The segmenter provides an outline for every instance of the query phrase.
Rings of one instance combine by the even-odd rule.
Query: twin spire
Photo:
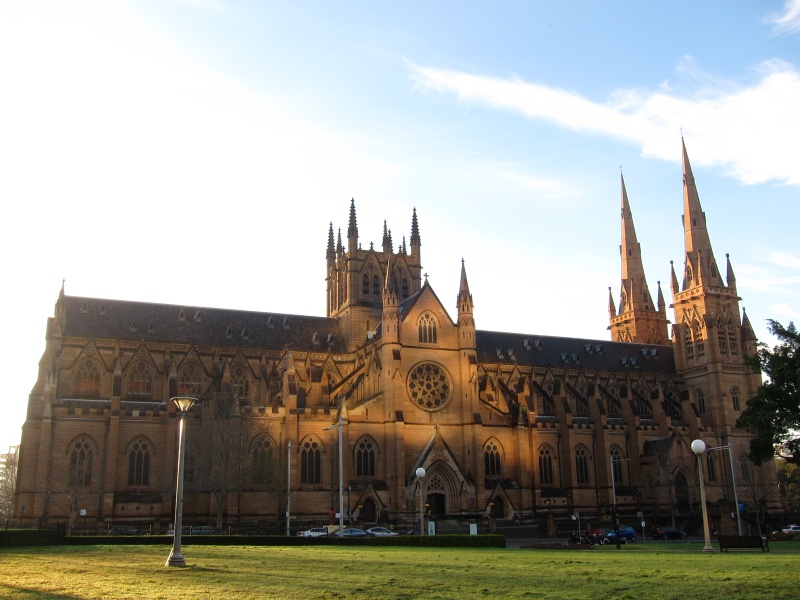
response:
[[[621,285],[619,307],[616,307],[609,287],[609,313],[612,335],[615,340],[646,342],[641,333],[642,328],[652,331],[653,327],[666,330],[666,305],[659,281],[657,303],[653,305],[645,277],[640,245],[636,234],[624,179],[621,174],[621,216],[622,220],[620,252],[621,256]],[[706,217],[701,206],[684,139],[682,138],[682,156],[684,212],[683,216],[685,251],[684,277],[681,286],[671,261],[671,291],[674,298],[683,291],[698,287],[702,289],[726,287],[735,291],[735,276],[727,254],[727,285],[723,280],[714,256],[706,225]]]

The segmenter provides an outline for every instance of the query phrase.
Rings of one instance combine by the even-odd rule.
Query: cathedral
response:
[[[413,210],[409,241],[396,246],[384,223],[382,247],[361,248],[355,203],[351,201],[346,236],[329,226],[326,257],[327,316],[307,316],[76,297],[61,291],[46,329],[46,346],[29,400],[20,453],[15,518],[22,522],[151,523],[166,527],[174,512],[179,413],[171,398],[184,395],[198,398],[186,417],[184,522],[221,525],[244,522],[327,522],[340,509],[367,525],[382,520],[412,523],[421,510],[437,521],[484,518],[530,523],[543,518],[604,520],[615,505],[626,522],[638,526],[640,520],[689,526],[699,515],[699,465],[689,446],[698,437],[715,450],[703,456],[707,502],[716,528],[730,528],[736,482],[746,481],[749,434],[734,424],[762,380],[744,361],[757,348],[754,332],[740,304],[730,259],[718,267],[684,143],[683,148],[683,216],[685,263],[671,274],[671,322],[660,282],[653,302],[623,179],[621,193],[621,290],[616,303],[609,287],[609,341],[481,330],[463,260],[455,310],[450,312],[422,271],[420,220]],[[740,503],[752,502],[739,490]]]

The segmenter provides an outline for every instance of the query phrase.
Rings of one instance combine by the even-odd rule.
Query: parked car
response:
[[[619,534],[620,542],[627,543],[631,543],[636,542],[637,537],[634,529],[629,526],[619,526]],[[617,542],[616,535],[616,530],[610,529],[606,535],[605,539],[605,543],[610,544]]]
[[[218,535],[219,533],[214,527],[208,526],[191,526],[191,535]]]
[[[298,535],[300,537],[311,537],[309,538],[328,536],[330,531],[325,527],[316,527],[308,530],[299,532]]]
[[[687,539],[687,534],[680,530],[674,528],[668,527],[659,527],[654,529],[652,533],[652,537],[654,540],[665,539],[679,539],[683,540]]]
[[[334,535],[338,537],[373,537],[373,535],[361,529],[355,528],[346,528],[340,532],[338,530]]]
[[[192,530],[191,526],[188,526],[184,525],[183,527],[182,525],[182,530],[181,534],[182,536],[186,535],[190,535]],[[166,535],[170,536],[174,536],[174,527],[170,526],[167,531]]]
[[[113,527],[109,531],[110,535],[138,535],[139,532],[137,527],[125,525],[118,525]]]
[[[399,533],[389,529],[382,527],[374,527],[367,530],[367,534],[368,533],[374,536],[381,537],[386,537],[399,535]]]
[[[782,533],[791,534],[800,533],[800,525],[792,524],[782,529]]]

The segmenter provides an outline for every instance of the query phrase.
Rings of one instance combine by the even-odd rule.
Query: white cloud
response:
[[[518,78],[489,77],[429,67],[412,67],[417,88],[442,93],[454,93],[459,100],[517,112],[529,118],[550,121],[569,129],[601,134],[627,140],[640,145],[644,154],[675,161],[675,136],[681,127],[691,144],[693,164],[721,164],[730,175],[747,184],[775,182],[800,186],[800,165],[793,153],[786,151],[788,140],[800,139],[800,74],[794,66],[783,61],[774,60],[762,63],[756,71],[756,81],[748,85],[723,82],[708,77],[700,86],[700,91],[683,96],[665,86],[658,90],[622,89],[613,91],[605,103],[593,101],[576,92],[522,81]],[[679,68],[692,69],[693,77],[702,77],[690,59],[685,59]]]
[[[781,13],[768,16],[765,20],[769,23],[773,24],[773,33],[778,34],[791,34],[800,33],[800,0],[786,0],[785,4]]]
[[[800,258],[789,252],[775,252],[770,255],[770,261],[778,266],[789,267],[795,269],[800,269]]]

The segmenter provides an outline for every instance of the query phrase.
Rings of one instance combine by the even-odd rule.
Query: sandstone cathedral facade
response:
[[[648,521],[685,520],[699,513],[698,469],[689,445],[697,437],[713,448],[730,445],[738,481],[746,478],[749,432],[735,428],[736,419],[762,380],[744,362],[755,351],[756,337],[740,305],[730,260],[718,268],[684,144],[683,151],[683,214],[685,257],[682,272],[671,274],[671,322],[660,282],[655,303],[649,291],[624,182],[622,188],[621,290],[618,303],[609,295],[610,341],[480,330],[463,261],[455,313],[450,314],[422,273],[420,226],[414,210],[409,241],[395,247],[385,224],[382,248],[361,249],[355,204],[351,202],[346,238],[329,228],[327,246],[327,316],[317,317],[74,297],[62,289],[46,331],[46,347],[29,401],[21,446],[15,517],[22,522],[75,521],[77,515],[94,524],[126,521],[170,523],[174,508],[178,420],[172,396],[195,396],[199,400],[188,414],[184,522],[220,524],[245,521],[280,522],[290,502],[292,519],[326,521],[339,507],[339,479],[344,482],[344,509],[368,524],[382,516],[411,521],[418,510],[420,484],[429,516],[440,519],[487,515],[499,519],[534,519],[550,513],[565,519],[578,510],[585,519],[600,519],[614,504],[637,525],[640,511]],[[711,451],[704,459],[708,503],[719,528],[734,507],[728,455]],[[422,482],[414,475],[420,466],[427,471]]]

